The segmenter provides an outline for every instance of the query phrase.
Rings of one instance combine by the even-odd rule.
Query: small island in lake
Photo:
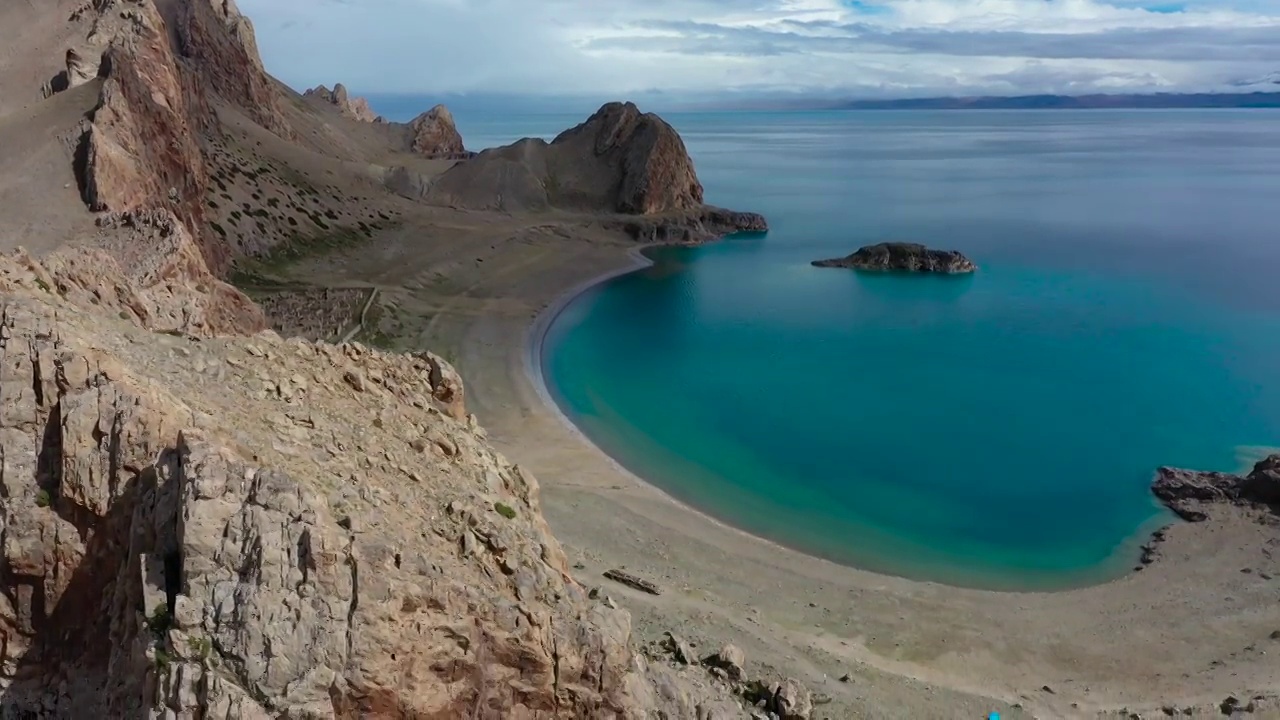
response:
[[[877,271],[897,271],[951,274],[968,273],[976,270],[975,264],[958,251],[933,250],[919,243],[885,242],[863,247],[847,257],[812,261],[813,265],[819,267],[838,267]]]

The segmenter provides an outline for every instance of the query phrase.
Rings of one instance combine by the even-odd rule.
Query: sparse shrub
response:
[[[207,637],[201,637],[193,639],[191,643],[193,648],[202,660],[208,659],[212,651],[212,641]]]
[[[35,503],[38,507],[45,508],[50,506],[52,501],[49,492],[44,489],[39,489],[35,495]]]
[[[157,606],[147,621],[148,629],[155,635],[160,638],[167,634],[172,625],[172,618],[169,612],[167,605],[163,604]]]
[[[516,516],[516,511],[511,507],[501,502],[496,502],[493,507],[497,513],[507,519],[514,519]]]

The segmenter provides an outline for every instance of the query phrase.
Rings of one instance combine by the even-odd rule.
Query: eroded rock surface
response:
[[[488,207],[493,202],[506,209],[533,209],[556,208],[636,214],[651,214],[698,209],[702,203],[702,190],[678,134],[656,115],[640,113],[634,104],[611,103],[604,106],[583,123],[561,134],[551,144],[539,139],[527,139],[508,146],[485,151],[445,173],[432,189],[431,197],[447,204]]]
[[[467,414],[458,373],[437,355],[387,355],[356,345],[316,344],[266,333],[236,338],[148,330],[131,308],[146,304],[145,295],[119,277],[114,285],[71,284],[72,268],[51,271],[28,257],[0,258],[0,456],[3,460],[4,575],[0,577],[0,691],[11,709],[41,716],[401,718],[642,718],[673,704],[734,706],[726,688],[692,687],[632,656],[629,614],[604,599],[591,599],[569,574],[568,562],[540,513],[537,480],[492,450],[474,416]]]
[[[976,270],[974,263],[957,251],[934,250],[917,243],[888,242],[863,247],[847,257],[813,261],[813,265],[819,267],[835,267],[877,271],[894,271],[951,274],[969,273]]]
[[[1206,472],[1166,467],[1159,468],[1152,486],[1153,493],[1166,505],[1186,521],[1202,521],[1208,518],[1207,509],[1214,504],[1226,503],[1257,506],[1280,509],[1280,454],[1273,454],[1257,462],[1249,473],[1242,475],[1218,472]]]
[[[361,97],[351,97],[346,87],[342,83],[337,83],[332,90],[323,85],[307,90],[303,93],[304,97],[310,97],[334,106],[345,116],[361,122],[385,122],[384,118],[374,113],[367,100]]]
[[[413,152],[434,158],[453,159],[467,156],[463,141],[449,110],[444,105],[437,105],[418,116],[408,124],[411,135],[410,147]]]

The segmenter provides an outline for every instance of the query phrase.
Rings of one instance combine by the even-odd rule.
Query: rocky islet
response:
[[[848,268],[871,271],[893,271],[917,273],[958,274],[975,272],[977,266],[958,251],[935,250],[919,243],[887,242],[862,247],[846,257],[812,261],[812,266],[823,267]]]

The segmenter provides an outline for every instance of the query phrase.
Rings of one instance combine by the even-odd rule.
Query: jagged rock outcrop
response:
[[[89,59],[73,48],[69,48],[66,52],[66,59],[67,87],[72,88],[82,85],[96,78],[99,72],[99,63]]]
[[[1167,506],[1185,520],[1196,522],[1208,519],[1207,506],[1217,503],[1264,506],[1280,510],[1280,454],[1273,454],[1259,461],[1248,474],[1242,475],[1218,472],[1206,472],[1167,467],[1158,468],[1151,491]]]
[[[819,267],[834,267],[878,271],[894,271],[951,274],[969,273],[976,270],[975,264],[958,251],[947,251],[931,249],[916,243],[888,242],[863,247],[847,257],[813,261],[812,265]]]
[[[84,286],[63,290],[56,273],[25,257],[0,260],[0,475],[5,573],[0,574],[0,688],[9,711],[44,717],[312,717],[641,718],[713,707],[734,708],[732,701],[632,656],[628,613],[587,595],[569,574],[567,559],[540,514],[537,480],[496,453],[464,405],[456,372],[435,355],[410,356],[280,338],[269,331],[246,339],[151,332],[117,309],[134,301],[127,286],[98,295]]]
[[[765,231],[768,225],[762,216],[703,205],[703,191],[681,138],[672,127],[656,115],[642,112],[632,103],[605,104],[585,122],[557,136],[550,144],[540,139],[525,139],[508,146],[488,150],[450,169],[429,185],[411,181],[406,172],[390,173],[387,184],[399,193],[415,195],[432,203],[479,210],[534,211],[553,209],[632,216],[604,222],[643,242],[694,243],[740,231]]]
[[[612,187],[606,187],[605,207],[626,214],[655,214],[699,209],[703,203],[703,190],[682,139],[668,123],[655,114],[642,112],[632,103],[615,103],[605,104],[585,122],[560,134],[552,142],[564,159],[600,171],[589,175],[615,181]],[[584,183],[569,191],[594,195],[598,190]],[[596,178],[584,179],[588,184]]]
[[[132,314],[144,327],[201,336],[255,333],[268,327],[264,314],[245,294],[211,274],[187,228],[168,210],[108,214],[98,219],[101,236],[94,249],[68,248],[45,259],[42,264],[51,273],[54,286],[71,293],[82,289],[91,304],[110,303],[110,298],[120,298],[121,310]]]
[[[344,85],[338,82],[331,91],[326,86],[322,85],[307,90],[303,93],[304,97],[312,98],[334,106],[345,116],[361,122],[378,123],[385,123],[385,119],[373,112],[366,99],[361,97],[352,98]]]
[[[293,137],[293,132],[279,107],[280,96],[274,83],[264,71],[257,47],[252,25],[248,18],[241,15],[232,0],[191,0],[170,5],[173,9],[166,18],[177,32],[178,48],[200,87],[215,94],[239,108],[263,127],[286,139]]]
[[[671,126],[654,114],[643,113],[632,103],[607,103],[583,123],[560,134],[550,144],[540,139],[525,139],[511,145],[486,151],[444,173],[430,190],[428,199],[438,203],[478,209],[533,210],[556,208],[583,211],[649,215],[696,211],[702,207],[703,191],[681,138]]]
[[[467,157],[468,155],[451,113],[444,105],[437,105],[416,117],[408,125],[411,136],[410,147],[413,152],[434,158],[450,159]]]
[[[679,244],[696,244],[737,232],[764,232],[768,230],[767,221],[761,214],[734,211],[708,206],[685,213],[673,213],[657,216],[641,216],[604,221],[606,227],[615,228],[637,241],[648,243]]]

